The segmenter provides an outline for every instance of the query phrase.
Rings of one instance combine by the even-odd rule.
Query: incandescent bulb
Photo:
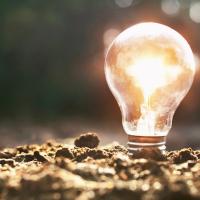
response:
[[[192,51],[186,40],[178,33],[174,30],[164,25],[156,23],[149,22],[137,24],[127,29],[117,36],[110,46],[106,55],[105,68],[106,79],[110,88],[120,107],[122,115],[122,120],[123,128],[129,137],[129,150],[133,152],[142,148],[149,147],[156,147],[161,150],[165,150],[165,138],[171,128],[173,115],[178,106],[190,88],[193,81],[195,70],[195,65]]]

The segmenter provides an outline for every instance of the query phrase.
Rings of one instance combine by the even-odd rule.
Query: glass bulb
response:
[[[156,23],[148,22],[137,24],[127,29],[117,36],[110,46],[106,55],[105,68],[106,79],[110,89],[117,101],[121,110],[123,127],[125,131],[129,136],[129,145],[134,149],[141,148],[147,146],[153,146],[161,144],[164,150],[165,138],[171,127],[174,113],[181,101],[187,93],[190,88],[193,81],[195,70],[195,64],[192,51],[188,43],[179,33],[167,26]]]

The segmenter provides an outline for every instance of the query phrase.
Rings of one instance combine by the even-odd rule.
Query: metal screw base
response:
[[[129,154],[131,156],[135,154],[137,154],[143,151],[147,152],[158,151],[162,153],[164,153],[166,148],[165,143],[166,145],[166,137],[164,136],[138,136],[128,135],[128,144],[127,142]]]

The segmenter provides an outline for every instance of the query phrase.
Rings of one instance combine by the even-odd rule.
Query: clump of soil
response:
[[[148,157],[146,152],[141,152],[131,158],[128,156],[128,152],[126,148],[118,144],[110,144],[106,146],[98,147],[99,139],[97,135],[89,133],[81,136],[75,140],[75,146],[54,142],[50,142],[40,145],[27,145],[14,148],[6,148],[0,151],[0,199],[5,200],[13,199],[18,200],[44,199],[53,200],[63,199],[70,200],[122,200],[175,200],[179,199],[190,200],[195,200],[200,199],[200,150],[184,149],[178,151],[166,152],[165,156],[157,152],[153,152],[154,156]]]
[[[96,148],[98,146],[100,141],[96,133],[89,133],[85,134],[81,134],[80,137],[76,138],[74,142],[74,145],[77,147],[81,147]]]

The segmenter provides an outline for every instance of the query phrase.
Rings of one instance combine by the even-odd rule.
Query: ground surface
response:
[[[200,150],[184,149],[178,151],[168,152],[163,156],[157,152],[153,152],[151,159],[145,152],[133,158],[128,157],[126,148],[117,144],[111,144],[106,146],[98,147],[99,141],[98,137],[94,134],[85,134],[75,140],[74,145],[70,145],[66,143],[47,142],[41,145],[32,145],[20,146],[16,148],[5,148],[0,151],[0,199],[12,199],[19,200],[28,199],[56,200],[60,199],[75,200],[104,200],[135,200],[139,199],[144,200],[175,200],[179,199],[183,200],[196,199],[200,199]]]

